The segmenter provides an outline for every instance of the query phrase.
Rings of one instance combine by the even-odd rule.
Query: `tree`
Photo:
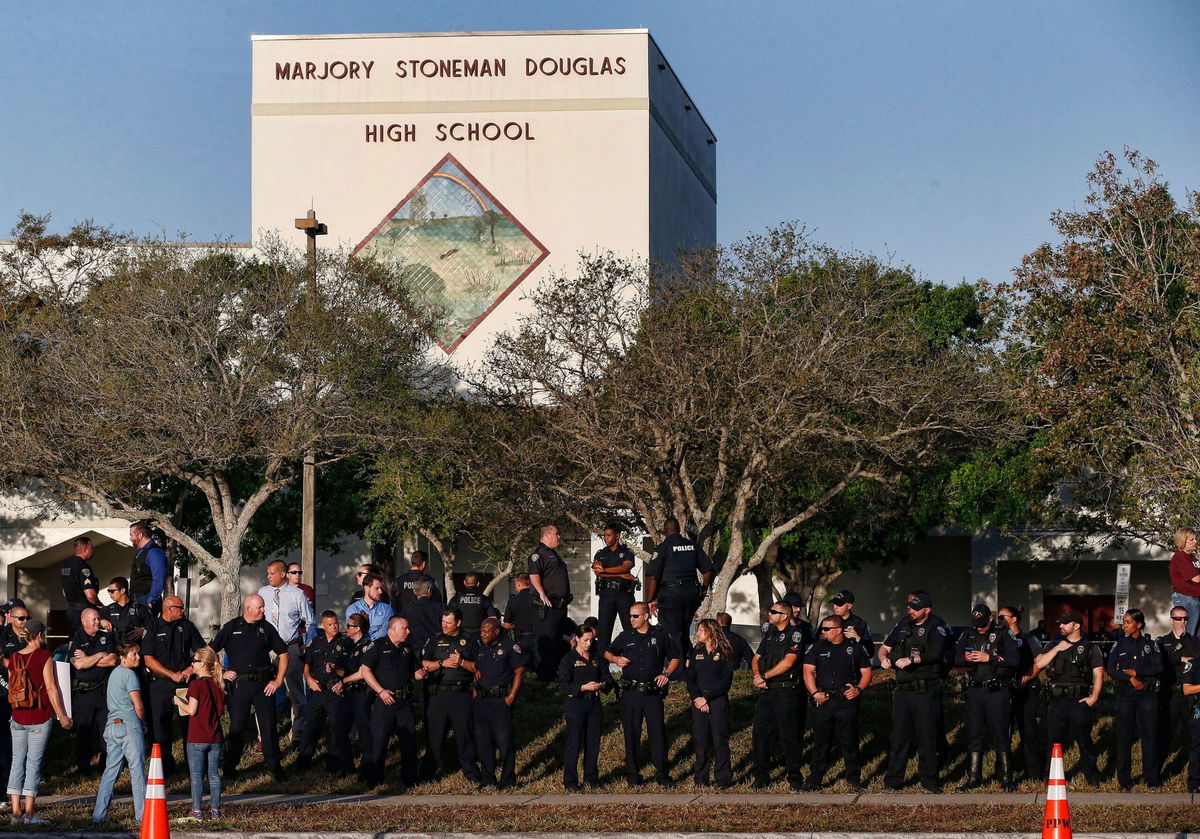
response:
[[[87,224],[63,238],[46,235],[47,218],[25,216],[16,229],[16,246],[3,256],[0,279],[0,466],[13,479],[32,481],[65,502],[89,502],[114,518],[153,520],[222,583],[221,620],[237,615],[243,547],[251,522],[269,500],[294,480],[304,451],[318,452],[318,466],[341,460],[371,443],[392,443],[403,431],[404,410],[412,394],[435,372],[426,367],[426,330],[383,266],[334,255],[319,261],[319,302],[306,295],[309,273],[302,257],[274,242],[252,255],[221,247],[192,248],[158,241],[131,242]],[[183,522],[177,493],[164,490],[183,485],[203,496],[217,550]]]
[[[723,607],[734,577],[761,564],[781,538],[813,519],[858,481],[893,484],[905,470],[925,466],[947,448],[997,432],[1005,396],[990,373],[990,350],[987,342],[931,341],[920,317],[929,286],[868,256],[840,253],[809,243],[802,230],[788,225],[745,240],[728,251],[709,251],[684,258],[670,275],[654,278],[646,268],[608,255],[584,258],[578,278],[547,282],[532,296],[534,310],[514,332],[499,337],[480,380],[494,397],[531,409],[544,405],[550,420],[538,443],[570,466],[555,487],[561,498],[578,498],[596,508],[627,509],[657,538],[668,515],[690,524],[721,566],[703,613]],[[791,487],[790,504],[763,509],[759,499],[781,486]]]
[[[1090,187],[1083,210],[1057,211],[1051,218],[1063,241],[1044,244],[1024,258],[1013,283],[1000,288],[997,299],[1010,309],[1014,351],[1024,377],[1023,397],[1033,417],[1038,436],[1031,464],[1048,481],[1061,484],[1058,510],[1081,527],[1167,545],[1176,526],[1195,521],[1200,495],[1200,198],[1188,191],[1186,207],[1178,205],[1157,173],[1157,165],[1131,149],[1125,152],[1128,176],[1112,153],[1103,154],[1088,177]]]

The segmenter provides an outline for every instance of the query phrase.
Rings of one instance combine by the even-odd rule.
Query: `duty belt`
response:
[[[666,695],[669,689],[669,685],[664,687],[659,687],[654,680],[646,681],[641,681],[629,679],[621,679],[618,683],[622,691],[645,694],[643,695]]]
[[[941,680],[937,678],[929,679],[915,679],[908,681],[901,682],[899,681],[895,682],[896,690],[903,691],[915,692],[919,694],[924,694],[928,692],[931,686],[936,686],[940,684]]]
[[[1048,685],[1048,692],[1052,699],[1078,700],[1091,694],[1091,686],[1075,683],[1056,684],[1052,683]]]
[[[685,578],[681,578],[674,581],[662,584],[660,588],[665,589],[681,587],[699,587],[699,583],[693,576],[691,579]]]
[[[435,694],[441,692],[462,692],[470,690],[471,686],[471,682],[464,682],[460,683],[440,684],[431,684],[428,689],[431,694]]]
[[[106,681],[88,682],[80,681],[76,680],[72,680],[71,684],[71,688],[73,692],[82,694],[91,692],[106,687]]]
[[[636,586],[639,581],[620,578],[597,578],[595,588],[598,594],[605,591],[632,592],[636,590]]]
[[[477,698],[502,697],[506,697],[511,688],[511,683],[508,684],[485,688],[481,687],[476,687],[476,692]]]
[[[1129,682],[1117,682],[1117,689],[1129,692],[1135,692],[1144,693],[1157,692],[1160,680],[1156,677],[1145,677],[1140,679],[1145,686],[1140,690],[1136,688]]]
[[[368,687],[364,681],[359,681],[343,685],[343,694],[355,694],[364,693],[367,691]]]
[[[274,678],[275,672],[275,668],[268,666],[268,667],[252,669],[245,673],[238,673],[235,683],[239,681],[256,682],[270,681]]]
[[[992,692],[1011,689],[1013,683],[1011,679],[998,677],[990,679],[978,679],[971,677],[967,679],[967,688],[982,688]]]
[[[385,690],[386,692],[390,692],[396,700],[407,700],[412,698],[412,685],[407,685],[398,689]]]

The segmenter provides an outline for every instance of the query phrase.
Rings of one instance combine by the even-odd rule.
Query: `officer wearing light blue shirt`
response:
[[[386,636],[388,622],[394,614],[392,607],[388,604],[381,602],[383,590],[383,582],[379,576],[372,574],[366,574],[362,580],[363,592],[362,598],[353,602],[346,609],[345,616],[348,623],[350,615],[360,612],[366,613],[370,623],[369,633],[372,640],[378,640]]]

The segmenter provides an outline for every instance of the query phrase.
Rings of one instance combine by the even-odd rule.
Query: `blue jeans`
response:
[[[140,721],[121,722],[120,724],[108,722],[103,733],[107,749],[107,759],[96,798],[92,821],[96,824],[105,820],[112,799],[114,786],[126,764],[129,768],[134,802],[135,819],[140,823],[142,819],[146,790],[145,757],[144,741]]]
[[[12,760],[8,782],[8,794],[36,797],[45,750],[53,722],[49,720],[39,725],[24,725],[10,720],[9,726],[12,737]]]
[[[219,771],[222,743],[189,743],[185,745],[191,780],[192,810],[199,811],[202,805],[204,776],[207,774],[211,799],[210,809],[215,811],[220,810],[221,800],[221,780]]]
[[[1195,637],[1200,624],[1200,597],[1191,596],[1173,592],[1171,598],[1173,606],[1184,609],[1187,614],[1187,632]]]

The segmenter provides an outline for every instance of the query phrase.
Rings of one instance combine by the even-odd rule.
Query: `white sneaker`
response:
[[[24,816],[19,815],[10,817],[10,825],[20,825],[25,824],[25,820]]]
[[[31,825],[43,825],[51,823],[47,820],[35,814],[26,816],[24,820],[24,824]]]

